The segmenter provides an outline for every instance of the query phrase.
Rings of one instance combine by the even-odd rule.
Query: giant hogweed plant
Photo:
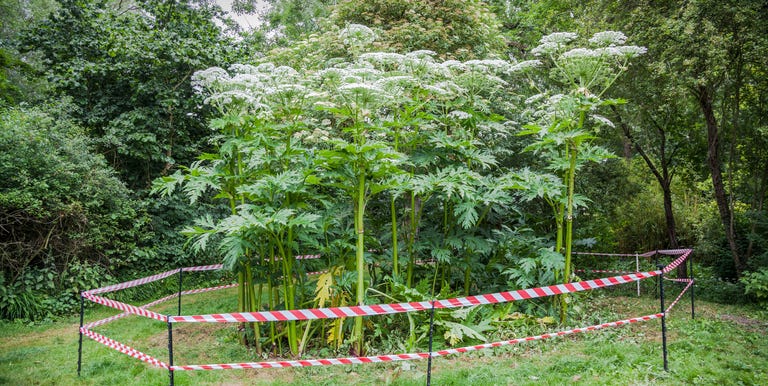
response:
[[[557,229],[555,250],[564,255],[564,267],[562,281],[567,284],[571,278],[571,264],[574,210],[584,199],[575,193],[576,172],[587,162],[597,162],[612,156],[607,150],[592,143],[601,126],[613,126],[612,122],[599,114],[600,107],[625,103],[619,99],[605,99],[604,95],[627,68],[631,59],[645,53],[645,48],[625,44],[627,37],[620,32],[607,31],[594,34],[588,41],[589,47],[573,47],[578,35],[574,33],[556,33],[543,37],[532,53],[541,59],[531,63],[547,71],[545,83],[547,89],[528,99],[530,122],[520,134],[533,136],[535,141],[526,148],[540,155],[546,162],[549,171],[561,177],[565,189],[559,193],[547,194],[546,200],[553,207]],[[567,314],[568,296],[561,296],[560,318],[563,323]]]
[[[367,228],[379,223],[366,217],[367,206],[379,195],[390,194],[392,278],[400,284],[398,241],[402,233],[408,256],[406,288],[412,287],[413,267],[421,249],[430,249],[429,256],[437,260],[431,279],[433,297],[438,283],[449,283],[453,268],[463,269],[464,292],[468,294],[475,267],[483,267],[481,257],[490,255],[495,244],[484,223],[496,215],[496,222],[511,210],[516,198],[509,190],[542,190],[515,172],[500,170],[495,155],[505,148],[498,139],[507,136],[507,127],[492,109],[509,85],[502,78],[541,62],[510,63],[498,60],[452,61],[438,62],[431,52],[356,54],[353,60],[330,60],[321,71],[300,71],[267,63],[256,66],[235,65],[226,70],[214,68],[195,74],[195,86],[208,96],[207,102],[220,110],[221,116],[210,123],[216,134],[217,153],[202,155],[199,161],[158,183],[155,190],[169,194],[180,185],[192,201],[207,193],[228,201],[231,214],[222,220],[205,217],[194,227],[186,230],[193,248],[217,247],[226,266],[235,270],[241,282],[240,302],[242,311],[261,309],[265,281],[269,308],[326,303],[326,298],[304,299],[296,291],[298,253],[307,253],[306,247],[321,245],[324,235],[345,233],[327,229],[343,223],[322,218],[328,216],[343,217],[320,208],[348,208],[353,217],[354,265],[347,265],[336,256],[327,257],[331,273],[322,278],[323,288],[337,288],[334,297],[339,305],[352,299],[342,292],[354,290],[355,304],[365,304],[370,268],[366,257],[373,232]],[[312,330],[307,322],[301,339],[295,323],[289,323],[284,333],[293,354],[299,354]],[[351,25],[343,35],[352,49],[371,38],[369,28]],[[363,318],[355,318],[348,340],[357,354],[364,354]],[[536,110],[537,127],[566,132],[565,125],[546,125],[546,106]],[[551,136],[530,147],[543,154],[558,153]],[[544,196],[555,208],[573,208],[561,195],[547,191]],[[428,212],[432,237],[425,243],[418,240],[424,214]],[[328,340],[337,346],[343,340],[342,320],[334,324]],[[281,342],[273,324],[268,337],[274,345]],[[405,198],[404,210],[398,208],[398,198]],[[398,223],[408,224],[404,232],[398,231]],[[260,329],[253,330],[258,348]],[[547,130],[537,131],[543,137]]]
[[[199,90],[211,93],[206,102],[219,110],[221,116],[211,121],[210,126],[217,134],[214,138],[218,152],[201,155],[195,164],[159,181],[154,190],[169,194],[180,184],[192,201],[209,192],[229,203],[230,216],[219,220],[206,216],[199,220],[196,226],[183,230],[191,239],[193,249],[206,249],[211,239],[215,239],[225,266],[237,272],[239,287],[239,311],[246,312],[261,310],[263,285],[266,280],[269,308],[273,309],[280,303],[274,280],[282,280],[282,301],[290,310],[296,307],[295,277],[297,233],[315,231],[318,215],[312,212],[317,198],[316,192],[310,192],[307,187],[312,180],[312,165],[308,150],[297,136],[308,126],[302,114],[312,102],[312,97],[295,70],[266,64],[259,66],[234,65],[230,70],[231,75],[221,68],[214,68],[194,74],[194,84]],[[289,347],[294,354],[298,353],[298,335],[295,322],[288,322],[287,333]],[[260,351],[260,328],[252,328],[255,347]],[[276,344],[275,324],[270,327],[270,340]]]

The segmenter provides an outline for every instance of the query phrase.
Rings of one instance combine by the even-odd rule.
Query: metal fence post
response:
[[[179,268],[178,280],[179,284],[178,297],[178,314],[180,317],[181,313],[181,301],[183,286],[182,287],[183,281],[183,268]]]
[[[664,370],[668,372],[668,360],[666,328],[666,320],[665,303],[664,284],[663,286],[664,278],[663,265],[657,265],[658,269],[662,270],[658,280],[659,284],[659,294],[662,317],[661,316],[662,332],[663,356],[663,360]]]
[[[689,256],[689,277],[691,281],[691,285],[690,289],[691,295],[691,318],[695,320],[695,298],[694,294],[695,282],[694,276],[693,261],[692,256]]]
[[[169,314],[167,323],[168,329],[168,341],[169,363],[169,372],[170,386],[174,386],[174,382],[173,359],[173,348],[172,327],[172,323]]]
[[[636,262],[636,272],[639,272],[640,270],[639,260],[639,256],[636,252],[635,256]],[[640,280],[638,280],[637,282],[636,280],[637,292],[637,296],[640,297],[641,295],[641,289]]]
[[[431,302],[430,324],[429,331],[429,343],[428,341],[429,349],[428,365],[427,376],[427,380],[426,382],[427,386],[431,386],[431,377],[432,357],[433,343],[434,321],[434,312],[435,308],[434,299]]]
[[[80,302],[80,317],[79,338],[78,351],[77,374],[79,378],[81,372],[82,354],[83,338],[83,334],[82,330],[84,325],[84,298],[81,293]]]

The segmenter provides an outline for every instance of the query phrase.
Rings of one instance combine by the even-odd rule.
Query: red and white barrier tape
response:
[[[581,252],[571,252],[573,256],[574,255],[596,256],[611,257],[630,257],[641,256],[638,254],[632,254],[610,253],[603,253]]]
[[[183,271],[188,272],[209,271],[214,270],[218,270],[223,269],[223,264],[217,264],[213,265],[201,266],[192,267],[188,267],[182,268]]]
[[[675,282],[680,282],[687,283],[693,281],[693,279],[687,278],[670,278],[664,277],[665,280]]]
[[[694,281],[689,281],[685,288],[684,288],[678,296],[667,308],[664,312],[666,313],[664,314],[668,314],[672,308],[676,305],[687,291],[694,283]]]
[[[146,284],[172,276],[178,274],[179,270],[177,269],[172,271],[168,271],[155,275],[130,281],[116,284],[92,290],[86,291],[91,294],[100,294],[133,287]]]
[[[691,249],[684,249],[682,250],[674,250],[658,251],[659,253],[664,254],[673,255],[677,255],[677,252],[682,252],[681,256],[676,259],[672,262],[663,268],[662,270],[665,274],[671,271],[676,268],[680,265],[687,260],[692,251]]]
[[[154,319],[164,322],[168,322],[168,317],[145,309],[102,297],[93,295],[85,291],[82,295],[83,297],[96,303],[127,312],[129,313]]]
[[[178,274],[179,270],[176,269],[151,276],[134,280],[87,291],[92,294],[100,294],[129,288],[150,283],[156,281]],[[205,271],[222,269],[223,265],[221,264],[214,265],[189,267],[182,268],[182,271],[188,272],[193,271]]]
[[[179,371],[204,370],[276,368],[320,366],[356,364],[377,363],[419,359],[451,355],[490,348],[516,344],[524,342],[540,340],[572,334],[598,330],[603,328],[619,326],[661,318],[664,314],[659,313],[649,315],[586,327],[529,337],[452,349],[429,352],[361,357],[355,357],[324,359],[317,359],[282,361],[199,365],[172,366],[170,370]]]
[[[544,297],[560,294],[576,292],[632,282],[659,275],[662,271],[640,272],[626,275],[543,287],[441,300],[390,304],[367,305],[343,307],[238,313],[180,316],[169,316],[167,320],[173,323],[186,322],[223,323],[250,322],[265,322],[320,319],[390,314],[427,310],[432,308],[434,303],[434,308],[451,308],[484,304],[492,304]]]
[[[89,323],[83,326],[85,328],[90,329],[122,318],[134,314],[130,312],[123,312],[123,313],[104,319]],[[238,287],[238,283],[236,283],[214,287],[199,289],[184,291],[180,294],[185,295],[194,294],[212,291],[229,288]],[[137,307],[140,308],[145,309],[178,297],[178,293],[175,293],[147,304]]]
[[[583,273],[610,273],[629,274],[637,272],[635,271],[631,271],[611,270],[594,270],[576,269],[578,270],[574,270],[574,272]]]
[[[686,248],[682,248],[678,249],[657,250],[656,249],[655,253],[666,255],[675,255],[690,254],[691,251],[692,253],[692,249]]]
[[[81,328],[80,332],[84,335],[115,350],[153,365],[159,367],[166,369],[169,369],[169,365],[151,356],[134,349],[121,343],[111,339],[85,328]]]
[[[83,326],[84,328],[89,329],[106,324],[110,322],[114,321],[133,314],[134,313],[128,312],[124,312],[119,314],[118,314],[111,317],[89,323]],[[173,294],[160,299],[159,299],[147,304],[137,307],[140,308],[145,309],[172,299],[178,297],[178,294]]]

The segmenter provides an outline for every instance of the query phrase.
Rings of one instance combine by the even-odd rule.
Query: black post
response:
[[[173,347],[172,328],[172,324],[170,320],[170,316],[169,315],[168,328],[168,341],[169,363],[169,370],[170,386],[174,386],[174,373],[172,368],[173,366]]]
[[[656,278],[656,283],[655,294],[658,299],[659,293],[659,289],[662,278],[661,276],[660,276]],[[654,265],[659,269],[661,269],[662,265],[659,265],[659,261],[658,254],[654,254]]]
[[[179,280],[178,300],[178,314],[180,317],[181,313],[181,303],[182,289],[183,289],[182,285],[183,273],[183,269],[179,267],[179,276],[178,274]]]
[[[84,325],[84,298],[81,293],[80,312],[80,317],[79,340],[78,351],[77,374],[79,378],[81,371],[82,356],[83,334],[82,329]]]
[[[428,341],[429,349],[428,365],[427,378],[427,383],[426,381],[427,386],[431,386],[431,378],[432,356],[433,342],[434,320],[434,309],[435,311],[434,299],[431,303],[430,323],[429,332],[429,343]]]
[[[695,300],[694,291],[695,283],[693,265],[693,261],[692,256],[689,256],[688,261],[689,259],[689,278],[691,281],[691,285],[690,289],[691,295],[691,318],[695,320]]]
[[[668,354],[667,350],[666,327],[666,319],[665,304],[664,299],[665,297],[664,292],[663,277],[664,273],[663,270],[659,276],[659,293],[662,317],[661,316],[662,330],[663,358],[664,370],[668,372]],[[658,269],[662,269],[664,265],[657,265]]]

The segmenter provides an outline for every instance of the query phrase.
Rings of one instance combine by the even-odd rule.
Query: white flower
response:
[[[556,32],[558,33],[553,33],[549,35],[542,37],[540,41],[541,44],[553,43],[558,45],[562,45],[567,43],[576,39],[578,35],[576,33],[566,32]]]
[[[576,48],[568,51],[562,54],[561,57],[562,59],[583,58],[591,58],[599,56],[599,53],[593,50],[584,48]]]
[[[407,57],[430,60],[436,55],[437,55],[436,52],[429,50],[416,50],[418,51],[413,51],[406,54]]]
[[[623,54],[619,47],[612,46],[608,47],[598,48],[594,50],[597,53],[601,56],[613,57],[622,56],[623,56]]]
[[[444,90],[451,94],[456,95],[466,93],[467,90],[461,87],[455,83],[451,81],[443,81],[435,84],[435,86],[442,90]]]
[[[557,52],[560,46],[556,43],[549,42],[543,43],[531,50],[531,53],[536,56],[540,56],[552,54]]]
[[[382,65],[393,65],[402,63],[402,62],[405,57],[404,55],[396,53],[375,52],[373,53],[365,53],[360,55],[359,59],[370,63]]]
[[[444,62],[443,61],[442,65],[447,68],[453,70],[462,71],[466,71],[466,67],[464,63],[460,61],[454,60],[449,60]]]
[[[468,119],[472,117],[472,115],[466,112],[459,110],[455,110],[450,112],[447,116],[450,118],[458,120],[464,120]]]
[[[593,114],[591,117],[594,121],[600,124],[613,128],[615,128],[615,127],[614,123],[607,118],[600,115]]]
[[[361,79],[371,79],[376,78],[382,74],[382,72],[373,68],[363,67],[365,68],[351,68],[346,71],[351,75],[357,77]]]
[[[343,91],[350,92],[356,94],[370,94],[383,95],[386,93],[382,89],[374,84],[358,82],[359,83],[351,83],[345,84],[339,87],[338,90]]]
[[[275,77],[284,78],[291,78],[295,77],[299,75],[297,71],[291,67],[289,66],[280,66],[271,70],[271,72]]]
[[[263,73],[270,73],[274,70],[275,66],[273,63],[267,62],[269,63],[263,63],[257,66],[257,71]]]
[[[622,32],[616,31],[602,31],[594,34],[592,38],[589,39],[589,42],[599,47],[605,47],[624,44],[627,38]]]
[[[255,67],[251,65],[243,64],[235,63],[237,64],[233,64],[229,67],[229,71],[234,74],[257,74],[260,72],[258,67]]]
[[[509,68],[507,72],[510,73],[527,70],[527,69],[539,67],[542,63],[538,60],[528,60],[526,61],[519,62],[509,67]]]
[[[229,74],[224,69],[217,67],[212,67],[205,70],[198,71],[194,73],[191,79],[192,86],[195,91],[200,92],[207,88],[213,88],[229,79]]]
[[[339,32],[339,36],[344,44],[352,46],[369,44],[375,40],[375,33],[371,29],[366,26],[358,24],[351,24]]]
[[[414,85],[417,83],[417,79],[411,76],[405,75],[400,75],[398,76],[392,76],[379,79],[375,82],[376,85],[381,87],[384,89],[391,89],[399,87],[409,87]]]
[[[633,46],[621,46],[616,48],[625,56],[629,58],[631,58],[639,56],[646,53],[647,52],[647,48],[643,47]]]
[[[326,100],[320,100],[316,102],[315,101],[314,105],[320,108],[328,109],[332,109],[337,107],[338,106],[334,103]]]
[[[542,93],[538,93],[540,94],[536,94],[530,97],[525,100],[525,104],[529,105],[540,101],[546,97],[546,94]]]
[[[486,72],[491,72],[504,71],[509,68],[509,63],[503,60],[469,60],[464,64],[471,69]]]

